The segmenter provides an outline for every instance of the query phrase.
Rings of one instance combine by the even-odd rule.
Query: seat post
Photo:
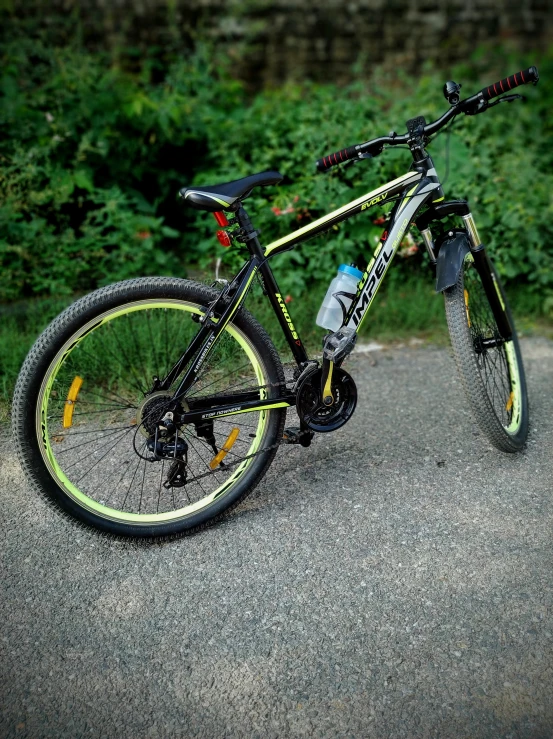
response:
[[[236,213],[236,219],[242,231],[240,239],[244,242],[252,255],[262,257],[263,255],[262,248],[258,238],[260,232],[254,229],[253,225],[246,211],[241,203]]]

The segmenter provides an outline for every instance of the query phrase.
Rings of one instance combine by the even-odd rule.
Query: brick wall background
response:
[[[84,37],[89,45],[116,48],[119,43],[133,44],[140,48],[173,44],[190,47],[198,37],[206,35],[216,41],[236,62],[236,73],[255,88],[265,84],[277,84],[286,79],[313,79],[319,81],[346,82],[352,75],[352,67],[356,64],[361,68],[377,64],[396,65],[415,73],[427,59],[444,64],[465,60],[479,44],[507,44],[519,51],[533,51],[539,55],[553,40],[553,0],[359,0],[106,0],[10,0],[6,3],[14,15],[40,17],[45,25],[54,11],[62,11],[68,18],[67,34],[74,19],[81,18]]]

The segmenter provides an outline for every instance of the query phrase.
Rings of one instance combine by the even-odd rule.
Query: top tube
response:
[[[291,248],[297,244],[330,228],[335,224],[340,222],[359,212],[375,205],[380,204],[400,193],[407,185],[417,183],[423,176],[421,172],[411,171],[392,181],[387,183],[334,211],[278,240],[271,243],[265,248],[264,256],[268,257]]]

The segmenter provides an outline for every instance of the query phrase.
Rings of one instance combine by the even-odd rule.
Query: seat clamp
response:
[[[257,237],[262,232],[259,230],[254,230],[250,232],[246,233],[244,229],[240,229],[237,231],[233,232],[233,236],[237,240],[242,243],[246,243],[250,240]]]

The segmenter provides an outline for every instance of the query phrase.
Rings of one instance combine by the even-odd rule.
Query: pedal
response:
[[[342,327],[336,332],[325,336],[323,348],[323,358],[335,363],[339,365],[349,354],[353,349],[357,339],[357,335],[355,329],[346,327]]]
[[[285,429],[283,433],[283,441],[288,444],[299,444],[305,447],[310,446],[314,433],[308,430],[303,430],[298,427],[291,427]]]

